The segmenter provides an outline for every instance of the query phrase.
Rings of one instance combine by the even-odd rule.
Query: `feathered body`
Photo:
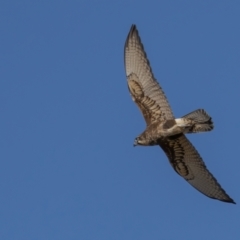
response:
[[[193,133],[209,131],[213,130],[213,123],[210,116],[202,109],[199,109],[181,118],[177,119],[167,119],[161,122],[155,121],[149,125],[147,127],[145,131],[135,139],[134,145],[143,145],[147,146],[152,145],[159,145],[159,141],[164,141],[168,137],[176,135],[183,133]]]
[[[185,134],[190,133],[194,133],[210,131],[213,129],[213,123],[211,117],[202,109],[196,110],[180,118],[175,118],[165,95],[162,89],[154,77],[151,67],[135,25],[132,25],[125,44],[124,53],[125,66],[129,91],[134,102],[136,103],[143,115],[147,125],[145,131],[135,139],[134,145],[142,145],[146,146],[159,145],[167,155],[170,163],[176,172],[191,184],[195,188],[207,196],[221,201],[235,203],[224,190],[213,176],[208,170],[198,152],[186,137]]]

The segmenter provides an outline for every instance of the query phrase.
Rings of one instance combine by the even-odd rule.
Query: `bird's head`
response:
[[[139,145],[146,146],[150,144],[146,141],[146,140],[144,136],[139,136],[135,138],[133,146],[135,147],[135,146]]]
[[[138,145],[145,146],[152,146],[157,144],[157,141],[155,141],[152,139],[147,138],[145,132],[143,133],[137,137],[135,138],[133,146],[134,146],[134,147]]]

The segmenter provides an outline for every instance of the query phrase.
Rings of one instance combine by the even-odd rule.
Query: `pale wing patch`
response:
[[[148,125],[156,120],[160,120],[164,115],[164,114],[161,110],[160,106],[154,100],[147,96],[145,96],[143,89],[138,80],[138,77],[134,74],[130,74],[128,77],[128,87],[131,94],[133,100],[139,107]]]
[[[194,147],[186,137],[185,135],[181,134],[176,136],[170,137],[163,141],[159,141],[159,145],[160,145],[167,155],[171,164],[178,173],[188,181],[191,185],[204,194],[209,197],[217,199],[222,201],[234,203],[234,202],[228,195],[220,185],[212,174],[208,170],[202,159],[197,151]]]
[[[140,100],[144,97],[144,93],[141,86],[140,85],[137,80],[137,76],[134,74],[132,74],[128,77],[129,81],[128,79],[128,84],[129,90],[132,96],[134,101],[136,101],[136,99]]]
[[[134,76],[133,78],[137,83],[140,86],[141,90],[144,94],[144,98],[141,103],[137,102],[142,112],[144,111],[159,112],[151,116],[153,120],[159,118],[154,116],[158,114],[161,118],[158,120],[163,121],[167,119],[173,119],[174,117],[166,97],[162,89],[156,80],[153,75],[152,70],[139,35],[136,26],[132,25],[125,43],[124,52],[124,63],[127,77],[129,82],[132,78],[130,77]],[[132,93],[132,97],[134,98],[134,92],[131,92],[135,86],[136,88],[136,94],[139,94],[138,89],[134,84],[128,82],[130,92]],[[151,122],[147,122],[148,126]],[[159,110],[161,106],[161,111]],[[150,121],[149,116],[148,119]]]
[[[160,145],[163,149],[167,155],[170,162],[175,171],[181,176],[188,180],[194,179],[194,176],[190,169],[188,167],[185,161],[185,150],[181,144],[177,140],[175,141],[171,141],[168,139],[165,141],[160,143]]]

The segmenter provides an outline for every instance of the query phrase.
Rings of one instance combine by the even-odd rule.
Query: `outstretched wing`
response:
[[[197,151],[191,143],[186,137],[185,135],[181,134],[174,136],[170,137],[164,141],[159,142],[159,144],[167,155],[170,162],[176,172],[186,180],[194,187],[201,192],[207,196],[211,198],[217,199],[226,202],[235,203],[233,199],[231,199],[228,195],[223,189],[214,177],[208,170],[202,159]]]
[[[161,121],[168,119],[173,119],[174,117],[168,102],[163,91],[154,77],[142,43],[135,25],[132,25],[125,44],[124,55],[126,75],[127,75],[128,87],[133,99],[139,107],[144,117],[147,124],[148,125],[156,120]]]

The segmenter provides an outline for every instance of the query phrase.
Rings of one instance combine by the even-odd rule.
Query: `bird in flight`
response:
[[[136,27],[136,25],[132,25],[126,40],[124,51],[124,60],[128,86],[132,98],[139,108],[142,113],[147,125],[145,131],[138,136],[134,142],[134,146],[139,145],[148,146],[159,145],[168,157],[170,163],[176,172],[187,181],[196,189],[208,197],[222,201],[231,203],[235,203],[233,199],[227,194],[207,168],[201,157],[195,148],[184,134],[190,133],[194,133],[210,131],[213,129],[213,123],[211,117],[207,114],[205,110],[201,109],[196,110],[180,118],[175,118],[165,95],[162,89],[154,77],[151,67]]]

